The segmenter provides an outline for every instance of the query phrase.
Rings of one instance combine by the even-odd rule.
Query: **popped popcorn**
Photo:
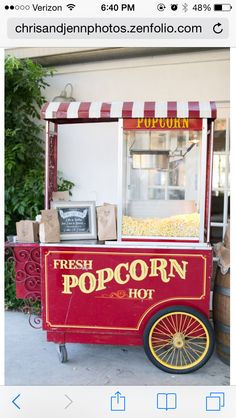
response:
[[[178,215],[165,218],[135,218],[128,216],[123,216],[122,227],[122,231],[123,235],[132,236],[151,236],[174,237],[196,237],[199,235],[200,219],[200,215],[197,213],[192,213],[190,214]]]

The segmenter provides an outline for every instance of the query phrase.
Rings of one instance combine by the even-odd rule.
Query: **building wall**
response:
[[[229,50],[208,50],[201,52],[196,52],[117,60],[78,64],[56,67],[57,72],[55,76],[49,80],[50,84],[46,92],[47,100],[52,100],[55,96],[59,95],[66,83],[71,82],[74,88],[73,95],[77,100],[94,101],[139,100],[177,100],[181,101],[190,100],[214,100],[218,102],[220,109],[219,115],[223,117],[228,115],[229,91]],[[76,184],[73,194],[73,200],[96,200],[97,204],[104,202],[117,202],[117,131],[116,123],[110,124],[98,124],[94,126],[70,125],[60,127],[59,159],[58,166],[63,175]]]
[[[149,99],[164,100],[168,99],[185,100],[228,100],[229,96],[229,54],[228,50],[223,51],[219,50],[208,51],[204,52],[170,55],[166,55],[142,58],[138,58],[62,66],[57,68],[57,73],[50,82],[51,86],[48,90],[48,96],[52,98],[59,93],[61,88],[68,82],[72,83],[74,87],[74,95],[77,100],[145,100]]]

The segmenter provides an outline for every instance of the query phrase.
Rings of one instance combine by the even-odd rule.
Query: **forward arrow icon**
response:
[[[64,409],[70,408],[69,407],[73,402],[71,398],[67,395],[65,395],[65,396],[69,402],[65,407]]]

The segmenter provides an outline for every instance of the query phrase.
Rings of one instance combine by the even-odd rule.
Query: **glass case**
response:
[[[122,236],[141,237],[159,237],[194,238],[199,237],[200,220],[201,176],[201,142],[202,130],[125,130],[123,141],[123,203]]]

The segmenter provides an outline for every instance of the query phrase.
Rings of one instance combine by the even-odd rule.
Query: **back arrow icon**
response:
[[[20,394],[18,394],[12,401],[13,405],[20,410],[21,409],[19,405],[16,403],[17,399],[22,395]]]
[[[69,401],[69,402],[64,409],[67,409],[73,402],[68,395],[65,394],[65,396]]]

